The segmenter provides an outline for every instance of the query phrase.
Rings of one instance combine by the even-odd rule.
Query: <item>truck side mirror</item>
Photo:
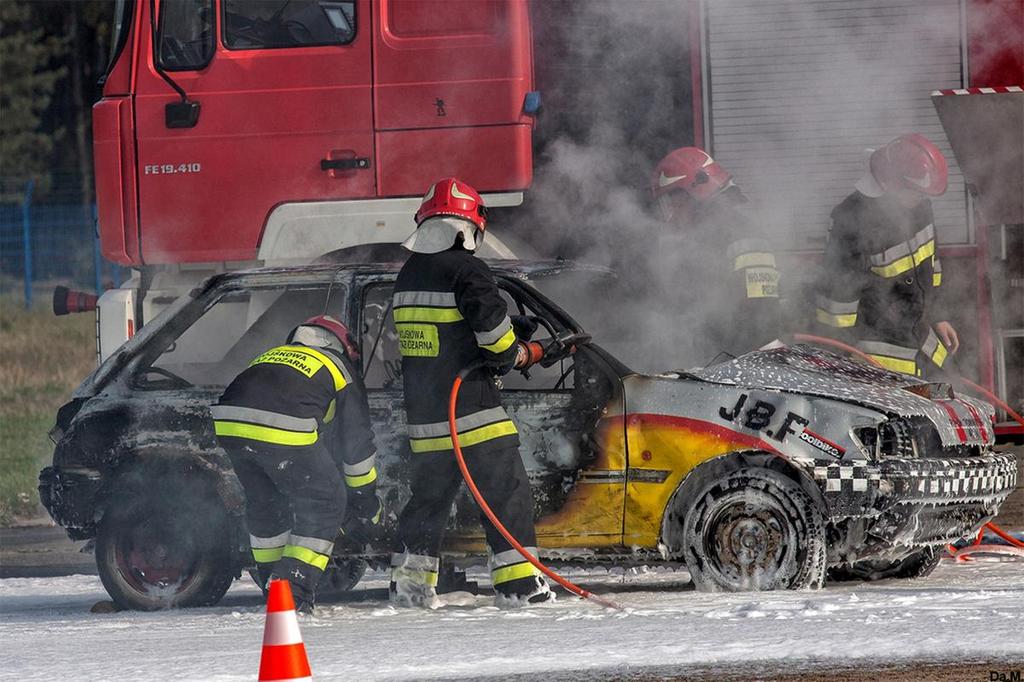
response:
[[[200,103],[193,101],[180,101],[167,104],[165,108],[165,123],[166,127],[171,129],[178,128],[191,128],[197,125],[200,112]]]

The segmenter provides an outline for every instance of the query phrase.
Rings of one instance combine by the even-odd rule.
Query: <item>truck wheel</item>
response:
[[[795,481],[781,473],[767,468],[745,467],[725,474],[707,485],[690,500],[683,514],[683,555],[696,587],[703,591],[736,591],[819,588],[824,581],[826,552],[824,515],[818,505]]]
[[[226,512],[218,505],[200,502],[178,507],[138,496],[123,506],[112,506],[104,516],[99,526],[95,553],[98,571],[103,584],[115,603],[121,608],[148,611],[171,608],[213,605],[221,599],[231,584],[235,573],[231,562],[230,524]]]
[[[835,567],[829,570],[829,579],[835,581],[874,581],[892,578],[908,579],[923,578],[931,574],[939,564],[942,554],[941,548],[927,547],[911,553],[898,561],[874,560],[867,560],[843,566]]]

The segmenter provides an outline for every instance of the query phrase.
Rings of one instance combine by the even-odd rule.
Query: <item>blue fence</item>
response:
[[[32,306],[37,287],[50,287],[61,284],[101,293],[106,286],[118,284],[128,275],[128,271],[101,258],[94,204],[35,202],[31,184],[26,188],[25,197],[21,204],[0,204],[0,289],[4,294],[22,291],[27,309]]]

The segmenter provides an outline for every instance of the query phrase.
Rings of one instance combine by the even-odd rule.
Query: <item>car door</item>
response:
[[[547,369],[535,367],[528,379],[516,371],[501,377],[504,405],[520,431],[520,452],[531,483],[539,542],[546,548],[608,547],[621,545],[626,468],[622,399],[617,381],[596,351],[581,349],[574,357]],[[381,476],[399,482],[398,489],[390,491],[385,499],[392,509],[399,510],[408,498],[407,473],[409,457],[401,379],[401,361],[390,305],[393,282],[381,279],[364,284],[358,305],[363,311],[360,323],[365,380],[377,439]],[[451,549],[474,551],[483,549],[478,507],[464,488],[457,498],[448,545]],[[512,314],[520,309],[513,296],[504,293]],[[522,313],[541,314],[545,312],[524,307]],[[539,330],[538,339],[547,333]]]
[[[163,0],[158,3],[158,41],[154,51],[148,31],[143,41],[135,100],[141,251],[145,263],[229,261],[255,259],[266,216],[280,203],[371,197],[375,196],[371,71],[372,24],[369,0]],[[166,108],[180,98],[155,68],[154,59],[200,108],[194,126],[169,127]]]

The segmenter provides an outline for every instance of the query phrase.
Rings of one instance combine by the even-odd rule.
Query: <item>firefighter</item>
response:
[[[414,217],[418,228],[402,245],[413,252],[399,273],[394,290],[393,307],[399,342],[411,454],[411,498],[398,517],[397,551],[392,555],[391,602],[404,606],[435,607],[440,547],[453,502],[462,482],[448,426],[448,396],[458,371],[481,359],[486,366],[467,375],[458,398],[456,425],[467,465],[480,491],[502,523],[520,543],[536,554],[533,504],[525,468],[519,454],[517,429],[504,409],[495,377],[516,369],[526,369],[543,358],[540,344],[519,338],[489,267],[474,255],[481,244],[486,226],[485,206],[474,188],[452,177],[431,185]],[[510,606],[552,600],[553,594],[540,574],[482,517],[489,550],[491,575],[497,605]],[[519,318],[520,336],[527,337],[533,331]]]
[[[218,440],[230,459],[246,495],[246,511],[251,547],[263,589],[272,577],[289,580],[299,611],[312,611],[318,582],[327,565],[339,530],[356,543],[364,543],[380,535],[382,507],[376,493],[375,449],[365,389],[357,369],[358,352],[345,325],[332,317],[320,314],[292,330],[284,346],[275,347],[258,356],[227,388],[211,411]]]
[[[693,331],[688,334],[693,359],[706,363],[722,352],[735,357],[777,340],[780,332],[779,275],[775,258],[766,239],[756,232],[751,219],[743,209],[746,199],[727,171],[704,151],[695,147],[684,147],[670,152],[656,166],[651,178],[651,188],[661,219],[673,230],[663,237],[655,252],[673,262],[657,264],[664,271],[675,271],[680,274],[672,279],[673,289],[659,296],[675,304],[674,317],[683,316],[692,323],[683,326]]]
[[[930,197],[944,194],[947,186],[948,172],[946,160],[940,150],[922,134],[903,134],[870,154],[868,172],[856,183],[856,189],[833,210],[822,272],[816,288],[815,315],[820,332],[853,344],[888,369],[916,376],[939,376],[949,355],[959,350],[959,339],[955,329],[947,320],[931,324],[935,295],[943,277],[937,251]]]

